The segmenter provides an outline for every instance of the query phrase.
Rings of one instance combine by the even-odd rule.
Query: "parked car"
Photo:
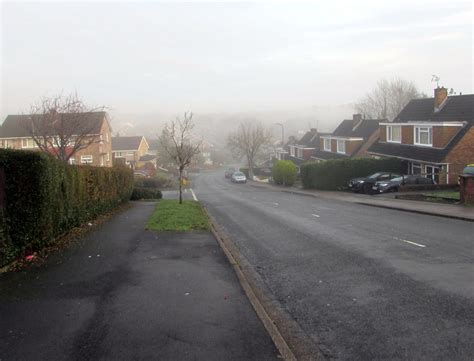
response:
[[[468,164],[463,170],[463,174],[472,175],[474,175],[474,164]]]
[[[355,192],[372,193],[372,188],[377,181],[382,181],[386,180],[387,181],[393,178],[402,176],[399,174],[388,172],[378,172],[364,178],[357,178],[351,179],[348,183],[348,188]]]
[[[389,180],[379,181],[378,180],[372,188],[373,192],[379,193],[398,192],[401,185],[410,184],[435,184],[434,180],[420,175],[403,175],[405,176],[396,177]]]
[[[231,181],[234,183],[246,183],[247,181],[247,179],[244,173],[240,172],[234,172],[231,177]]]
[[[231,178],[232,174],[236,171],[235,168],[228,168],[225,172],[225,178]]]

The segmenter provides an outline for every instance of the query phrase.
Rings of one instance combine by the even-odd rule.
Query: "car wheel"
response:
[[[363,189],[363,193],[370,194],[371,192],[371,185],[369,184],[364,184]]]

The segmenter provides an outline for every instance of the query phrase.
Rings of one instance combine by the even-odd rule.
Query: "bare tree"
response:
[[[271,131],[263,126],[261,123],[243,122],[245,123],[240,123],[237,130],[229,135],[227,143],[232,152],[239,157],[245,156],[246,158],[249,170],[249,178],[253,179],[253,169],[256,159],[267,146],[271,145],[272,135]]]
[[[177,118],[173,121],[168,122],[165,126],[159,139],[161,149],[172,159],[179,169],[179,203],[182,204],[182,192],[183,174],[185,170],[191,163],[193,159],[200,151],[202,142],[198,141],[194,142],[192,138],[192,131],[194,127],[193,114],[185,112],[183,119]]]
[[[26,118],[25,126],[28,130],[33,140],[41,151],[54,155],[57,159],[68,162],[71,157],[80,150],[87,148],[92,144],[101,142],[102,140],[93,117],[94,113],[104,111],[104,107],[91,108],[86,106],[76,93],[67,96],[59,95],[52,97],[46,97],[42,98],[39,104],[31,106],[30,113]],[[106,116],[101,114],[97,116]]]
[[[400,78],[389,80],[385,79],[378,82],[376,87],[357,103],[356,104],[356,111],[364,115],[365,118],[393,120],[408,103],[412,99],[424,96],[421,94],[413,83]]]

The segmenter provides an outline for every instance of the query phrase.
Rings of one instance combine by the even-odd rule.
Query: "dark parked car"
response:
[[[231,178],[232,174],[236,171],[235,168],[228,168],[225,172],[225,178]]]
[[[472,175],[474,175],[474,164],[468,164],[463,170],[463,174]]]
[[[384,181],[378,181],[372,188],[373,191],[377,193],[398,192],[401,185],[418,184],[435,184],[434,179],[424,177],[420,175],[406,175],[404,176],[396,177],[392,179]]]
[[[372,193],[372,188],[376,182],[380,181],[389,180],[396,177],[400,177],[402,175],[398,174],[389,172],[379,172],[364,178],[357,178],[351,179],[348,183],[348,188],[355,192]]]

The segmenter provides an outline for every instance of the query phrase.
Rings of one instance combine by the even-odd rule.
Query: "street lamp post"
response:
[[[282,139],[281,142],[283,147],[284,143],[284,127],[282,123],[277,123],[275,124],[281,126],[282,132]]]

